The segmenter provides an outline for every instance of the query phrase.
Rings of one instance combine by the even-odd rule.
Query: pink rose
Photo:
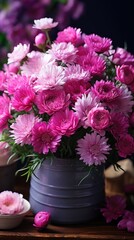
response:
[[[131,65],[123,65],[120,67],[119,65],[116,69],[117,79],[118,80],[123,83],[127,85],[132,84],[134,81],[134,67]]]
[[[87,119],[87,125],[88,125],[95,129],[96,130],[103,130],[107,128],[108,126],[109,128],[110,122],[110,115],[109,111],[105,109],[102,107],[95,107],[91,109],[88,114]]]
[[[33,226],[34,226],[39,229],[41,229],[45,228],[48,224],[50,220],[50,213],[43,211],[41,211],[37,213],[34,218],[34,222]]]

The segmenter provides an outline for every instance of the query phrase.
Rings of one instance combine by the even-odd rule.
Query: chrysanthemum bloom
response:
[[[91,92],[89,92],[88,95],[84,94],[83,94],[81,98],[78,98],[77,101],[76,101],[73,109],[74,109],[75,112],[76,110],[76,115],[77,115],[81,122],[81,125],[84,127],[88,127],[87,123],[87,119],[89,111],[94,107],[97,105],[98,106],[100,106],[101,105],[98,98]]]
[[[92,134],[86,134],[84,138],[77,141],[78,145],[77,149],[76,149],[78,154],[80,155],[80,160],[82,160],[85,164],[90,166],[93,165],[100,165],[106,161],[107,157],[106,155],[108,155],[110,150],[111,150],[110,147],[107,142],[108,140],[107,138],[103,137],[102,137],[98,134],[95,132],[90,133]]]
[[[120,220],[117,226],[119,229],[127,229],[129,233],[130,232],[134,232],[134,211],[128,211],[126,210],[124,215],[122,219],[123,220]]]
[[[8,120],[12,117],[11,114],[11,105],[10,100],[8,96],[4,94],[3,96],[0,96],[0,132],[1,132],[8,127]]]
[[[17,91],[15,90],[19,89],[22,84],[25,85],[29,85],[31,81],[30,77],[27,77],[22,75],[16,74],[12,74],[14,75],[10,75],[7,79],[7,86],[6,86],[8,94],[12,95]]]
[[[27,112],[31,110],[34,102],[35,97],[35,93],[31,86],[27,84],[22,84],[16,91],[13,96],[12,99],[12,105],[15,110],[20,111],[25,111]]]
[[[53,19],[51,18],[42,18],[38,20],[34,20],[34,23],[33,28],[39,29],[42,30],[48,30],[57,26],[58,24],[58,22],[53,22]]]
[[[72,43],[68,43],[62,42],[60,43],[53,43],[50,50],[48,50],[48,52],[55,60],[62,61],[66,63],[74,63],[76,58],[77,48],[76,49]]]
[[[5,87],[6,75],[4,71],[0,71],[0,91],[4,91],[5,89]]]
[[[116,147],[118,151],[119,156],[125,158],[128,156],[130,156],[134,154],[134,138],[129,134],[124,134],[126,135],[121,135],[119,139],[117,139]]]
[[[18,44],[19,45],[15,46],[12,53],[8,53],[8,64],[15,62],[19,62],[24,59],[27,55],[28,51],[29,53],[30,45],[28,44],[29,45],[25,44],[20,44],[22,43]]]
[[[70,98],[69,94],[66,94],[64,90],[61,88],[57,89],[51,90],[46,90],[38,93],[36,99],[36,104],[39,110],[40,115],[41,114],[46,113],[50,115],[54,114],[53,113],[62,109],[66,109],[64,108],[69,105],[69,98]]]
[[[93,49],[94,51],[98,53],[102,53],[108,51],[112,45],[112,43],[111,39],[105,38],[106,37],[101,37],[95,34],[89,34],[91,35],[86,35],[84,36],[84,40],[88,47]]]
[[[50,89],[50,90],[60,86],[64,85],[64,84],[66,81],[65,72],[63,68],[64,67],[58,66],[56,66],[51,64],[46,66],[42,69],[44,70],[40,72],[37,79],[35,83],[34,89],[37,91],[41,91],[45,90]],[[49,78],[49,82],[48,80]]]
[[[74,65],[69,65],[67,66],[69,67],[65,68],[66,80],[69,81],[74,80],[78,81],[82,80],[87,82],[88,81],[90,80],[90,72],[87,70],[85,70],[78,64]]]
[[[121,65],[123,66],[118,66],[116,69],[116,79],[123,83],[127,85],[132,85],[130,84],[134,83],[134,66],[130,65]]]
[[[61,140],[61,136],[54,133],[52,128],[50,127],[49,123],[44,122],[40,122],[35,124],[32,130],[32,144],[34,148],[34,151],[40,153],[46,154],[50,151],[52,152],[56,152],[58,146]]]
[[[8,191],[4,191],[0,193],[0,214],[16,214],[22,211],[24,207],[23,202],[23,195],[15,192]]]
[[[67,109],[64,111],[59,111],[55,113],[52,117],[50,121],[51,127],[52,125],[53,130],[56,134],[61,135],[69,136],[75,133],[75,132],[78,127],[79,120],[78,118],[74,112],[74,111]]]
[[[41,211],[39,213],[38,211],[34,217],[34,222],[33,226],[36,227],[36,228],[41,230],[47,226],[50,221],[51,217],[50,213],[49,212]]]
[[[57,37],[55,42],[57,43],[64,42],[69,43],[69,42],[76,46],[80,45],[83,41],[81,34],[81,29],[79,29],[71,27],[68,27],[66,28],[62,31],[58,32]]]
[[[113,195],[115,196],[107,197],[106,198],[106,207],[101,209],[101,212],[102,214],[105,218],[107,223],[112,222],[110,221],[115,220],[122,216],[124,214],[126,206],[126,201],[124,197],[120,195]]]
[[[111,122],[111,117],[109,111],[107,110],[103,107],[95,107],[91,109],[88,114],[87,119],[87,125],[88,125],[95,130],[104,130],[110,126]]]
[[[11,136],[15,141],[15,143],[22,145],[27,144],[31,144],[31,138],[32,128],[34,127],[35,123],[39,122],[41,120],[37,117],[33,115],[35,114],[31,113],[30,114],[26,114],[20,115],[16,118],[15,124],[14,122],[11,126]]]

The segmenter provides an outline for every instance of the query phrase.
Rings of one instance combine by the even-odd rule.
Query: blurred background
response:
[[[34,36],[37,34],[37,30],[33,29],[31,30],[31,26],[34,20],[44,17],[50,17],[54,18],[54,20],[59,22],[59,26],[58,30],[61,30],[66,27],[70,25],[74,27],[81,28],[81,30],[87,34],[94,33],[99,35],[103,37],[107,37],[112,39],[114,47],[125,47],[130,52],[134,54],[134,27],[133,0],[100,0],[37,0],[0,0],[0,60],[1,66],[6,60],[6,56],[7,52],[20,42],[31,42],[34,40]]]

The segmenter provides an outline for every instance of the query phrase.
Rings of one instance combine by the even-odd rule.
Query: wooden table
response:
[[[128,233],[127,231],[123,230],[118,230],[116,226],[116,225],[109,224],[105,224],[105,222],[106,221],[97,219],[97,220],[89,222],[88,224],[73,226],[58,226],[49,224],[46,229],[42,232],[37,231],[37,230],[33,225],[33,215],[30,211],[23,221],[20,226],[15,229],[7,231],[4,231],[0,230],[0,239],[4,240],[4,239],[19,240],[26,239],[30,240],[45,239],[45,240],[49,239],[53,240],[64,239],[69,240],[90,239],[94,240],[95,239],[106,239],[104,240],[113,239],[120,240],[124,239],[129,240],[129,239],[134,240],[134,233]],[[28,198],[29,187],[29,183],[25,184],[24,178],[21,178],[16,180],[17,185],[16,183],[15,191],[20,192],[24,195],[25,198]]]

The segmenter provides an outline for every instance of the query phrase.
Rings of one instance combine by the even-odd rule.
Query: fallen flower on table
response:
[[[7,215],[16,214],[20,213],[23,209],[24,208],[23,199],[23,195],[16,192],[8,191],[4,191],[0,193],[0,214],[5,214]]]
[[[120,195],[113,195],[115,196],[107,197],[106,198],[106,206],[103,208],[101,210],[102,215],[105,217],[107,223],[109,223],[113,220],[119,220],[118,224],[117,225],[118,229],[125,229],[129,231],[130,232],[134,232],[134,211],[128,211],[126,208],[126,201],[125,197],[124,197]]]
[[[32,225],[38,229],[38,230],[42,230],[43,229],[47,226],[50,221],[50,216],[51,218],[50,213],[44,211],[40,211],[35,215],[34,220],[34,224]]]

